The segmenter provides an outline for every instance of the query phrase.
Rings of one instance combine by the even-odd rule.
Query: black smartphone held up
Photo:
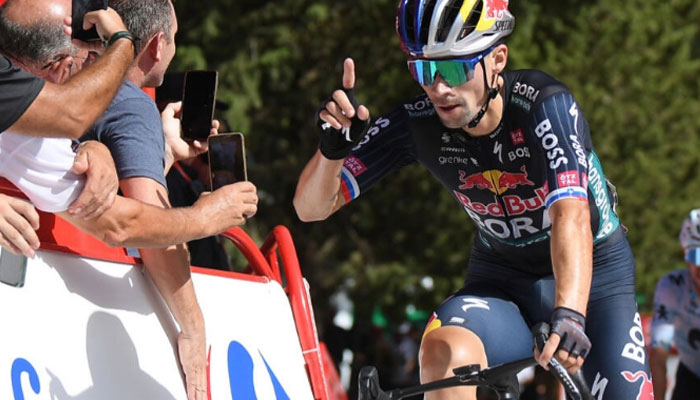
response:
[[[217,135],[209,136],[208,141],[209,166],[210,170],[211,190],[215,190],[220,187],[229,184],[241,181],[247,181],[247,170],[245,154],[245,145],[243,133],[224,133]]]
[[[74,39],[78,39],[86,42],[95,41],[100,41],[101,39],[95,27],[94,27],[89,30],[83,30],[83,20],[86,13],[97,10],[106,10],[108,7],[108,0],[72,0],[72,32],[71,37]]]
[[[206,140],[212,127],[218,82],[218,71],[212,71],[194,70],[185,72],[183,91],[183,101],[181,117],[182,136],[184,140]]]
[[[23,255],[17,255],[3,248],[0,251],[0,282],[7,284],[14,287],[23,287],[25,279],[27,258]]]

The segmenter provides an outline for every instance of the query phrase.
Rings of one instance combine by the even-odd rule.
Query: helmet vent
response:
[[[455,19],[458,15],[461,8],[463,4],[464,0],[450,0],[446,6],[438,24],[438,28],[436,34],[436,40],[439,42],[445,42]]]
[[[462,39],[474,31],[481,17],[482,12],[483,8],[483,0],[479,0],[475,5],[466,21],[461,30],[457,40]]]
[[[417,7],[417,4],[414,0],[412,5],[410,0],[406,2],[406,4],[403,10],[403,21],[402,25],[405,30],[406,34],[406,40],[414,43],[416,39],[415,28],[414,24],[412,23],[415,19],[415,15]]]
[[[437,0],[427,0],[424,5],[423,15],[421,16],[422,24],[421,22],[420,43],[428,43],[428,38],[430,26],[430,22],[432,18],[434,10]]]

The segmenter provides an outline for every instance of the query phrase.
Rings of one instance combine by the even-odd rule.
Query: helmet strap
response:
[[[477,114],[468,124],[468,128],[472,128],[476,127],[483,117],[487,111],[489,107],[490,101],[495,98],[498,94],[500,90],[500,84],[493,87],[490,86],[486,77],[486,69],[483,57],[480,61],[482,67],[485,87],[488,93],[487,99],[485,103]],[[497,76],[495,79],[497,80]]]

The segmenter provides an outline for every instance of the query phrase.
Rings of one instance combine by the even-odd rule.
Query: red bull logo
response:
[[[534,182],[529,180],[525,166],[521,166],[521,173],[513,173],[496,170],[491,170],[467,176],[465,172],[460,169],[460,174],[459,179],[463,184],[458,187],[461,190],[476,188],[479,189],[487,189],[499,195],[510,189],[514,189],[519,186],[523,185],[528,186],[534,186]]]
[[[486,14],[486,19],[492,19],[501,18],[504,11],[508,11],[508,6],[509,0],[485,0]]]
[[[653,400],[654,398],[652,381],[645,371],[638,371],[634,373],[627,371],[622,371],[621,373],[625,380],[631,383],[638,382],[641,378],[642,382],[639,391],[637,395],[636,400]]]

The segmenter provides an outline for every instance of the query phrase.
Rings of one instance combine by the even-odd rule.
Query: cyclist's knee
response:
[[[474,333],[462,327],[452,326],[444,326],[428,333],[422,340],[420,353],[421,381],[426,382],[454,375],[451,369],[469,364],[479,364],[483,367],[487,366],[487,360],[482,342]]]

